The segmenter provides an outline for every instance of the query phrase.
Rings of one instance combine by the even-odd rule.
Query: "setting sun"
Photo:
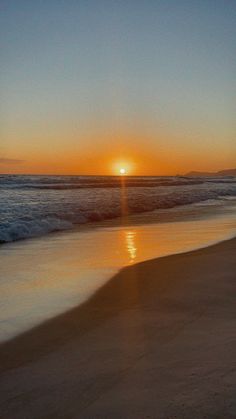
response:
[[[120,168],[119,172],[120,172],[121,175],[125,175],[126,173],[126,169],[124,168]]]
[[[111,160],[110,167],[110,173],[115,176],[119,175],[122,176],[128,175],[132,176],[136,174],[136,168],[138,160],[136,157],[135,157],[134,156],[132,161],[131,158],[127,157],[122,158],[115,160],[117,161],[112,160],[114,161]],[[136,158],[137,163],[134,163],[134,159]]]

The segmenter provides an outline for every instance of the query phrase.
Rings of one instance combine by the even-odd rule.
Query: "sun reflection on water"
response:
[[[133,263],[134,261],[137,256],[137,248],[135,244],[136,231],[132,231],[128,230],[130,231],[125,231],[126,247],[130,258],[129,263]]]

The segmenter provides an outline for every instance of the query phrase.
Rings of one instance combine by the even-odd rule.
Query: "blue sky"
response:
[[[150,154],[162,155],[162,160],[171,153],[175,162],[173,170],[183,167],[187,155],[195,169],[208,165],[204,158],[209,152],[209,168],[215,169],[234,164],[233,157],[236,153],[235,142],[235,85],[236,1],[214,1],[177,1],[110,1],[22,1],[1,1],[0,29],[1,33],[1,67],[0,84],[2,95],[2,126],[0,146],[1,158],[22,160],[19,170],[38,171],[37,155],[47,164],[56,164],[53,159],[56,150],[58,170],[66,171],[65,150],[69,160],[72,151],[78,155],[78,172],[86,170],[86,158],[91,161],[90,153],[96,156],[97,148],[104,150],[116,141],[115,152],[130,156],[133,149],[139,148],[141,153],[148,143]],[[18,170],[15,164],[13,170]]]

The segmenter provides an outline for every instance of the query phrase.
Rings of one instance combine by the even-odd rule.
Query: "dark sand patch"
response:
[[[102,288],[85,304],[57,317],[26,333],[0,346],[1,372],[1,388],[0,401],[1,417],[5,419],[26,418],[113,418],[177,418],[181,419],[208,418],[236,418],[236,301],[235,297],[236,281],[236,238],[208,248],[179,255],[170,256],[138,264],[124,269]]]

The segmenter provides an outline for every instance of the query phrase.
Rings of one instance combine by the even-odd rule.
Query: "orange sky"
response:
[[[177,2],[154,1],[140,2],[129,0],[122,2],[97,1],[63,2],[31,2],[14,0],[6,3],[0,17],[0,35],[3,40],[1,54],[2,68],[0,82],[1,96],[0,173],[51,174],[83,174],[106,175],[117,174],[119,165],[127,166],[127,172],[131,175],[169,175],[182,174],[192,170],[213,171],[236,167],[235,82],[235,51],[236,45],[235,2],[197,2],[181,0]]]
[[[0,162],[0,173],[42,174],[64,174],[115,175],[119,173],[119,169],[123,167],[127,170],[127,174],[134,175],[168,175],[183,174],[191,170],[214,171],[235,167],[235,161],[234,154],[224,149],[221,154],[215,152],[206,146],[203,154],[203,147],[192,147],[190,151],[173,147],[161,147],[156,151],[153,146],[149,145],[147,140],[147,148],[142,145],[122,147],[109,143],[91,146],[90,149],[83,152],[69,149],[51,151],[47,153],[40,151],[30,154],[22,153],[22,161],[6,162]],[[28,160],[23,160],[26,154]]]

